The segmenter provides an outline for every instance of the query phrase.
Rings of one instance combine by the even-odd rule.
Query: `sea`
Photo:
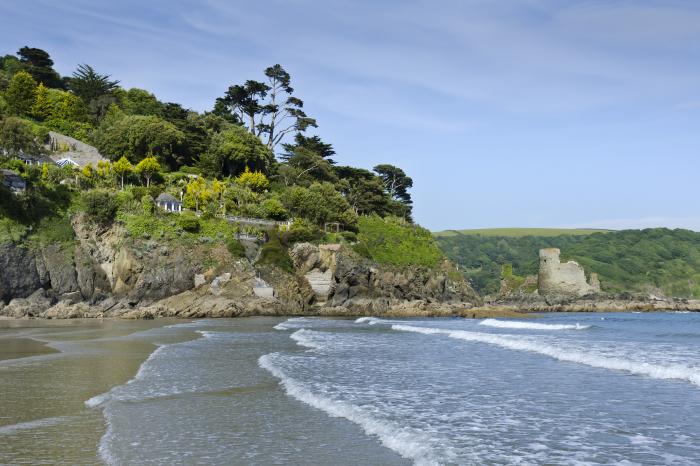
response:
[[[507,465],[700,465],[700,313],[552,313],[526,319],[375,318],[337,319],[311,317],[134,321],[104,320],[41,321],[37,320],[0,320],[0,464],[215,465],[400,465]]]

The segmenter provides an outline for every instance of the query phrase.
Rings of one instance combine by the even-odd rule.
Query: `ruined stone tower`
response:
[[[549,300],[553,300],[572,299],[599,292],[600,290],[600,285],[597,274],[592,273],[590,279],[590,283],[586,281],[585,273],[583,267],[573,260],[565,263],[560,263],[560,250],[556,248],[547,248],[539,250],[539,261],[538,290],[539,294]]]

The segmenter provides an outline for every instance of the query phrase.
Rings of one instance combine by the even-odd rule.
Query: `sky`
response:
[[[306,113],[318,120],[317,134],[335,146],[338,163],[369,168],[384,162],[402,167],[413,180],[414,218],[431,230],[496,227],[596,227],[616,229],[661,226],[700,230],[700,2],[696,0],[402,0],[276,0],[256,1],[220,0],[110,0],[0,0],[0,53],[13,53],[24,45],[48,50],[60,74],[69,74],[82,62],[121,81],[122,86],[148,89],[161,100],[177,102],[198,111],[209,110],[230,85],[263,78],[262,70],[279,62],[291,75],[296,95],[304,100]]]

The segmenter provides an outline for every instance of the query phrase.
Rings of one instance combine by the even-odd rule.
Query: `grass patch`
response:
[[[418,266],[435,267],[440,264],[444,256],[429,231],[416,225],[407,223],[401,219],[393,218],[381,218],[377,216],[362,217],[358,220],[359,232],[357,236],[358,243],[354,248],[357,253],[383,264],[398,266],[406,266],[411,265]]]

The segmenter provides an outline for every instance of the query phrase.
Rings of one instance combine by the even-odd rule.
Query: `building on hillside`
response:
[[[75,168],[79,168],[80,166],[77,162],[73,160],[69,157],[65,157],[55,161],[56,165],[57,165],[62,168],[68,166],[74,167]]]
[[[0,172],[0,182],[8,189],[14,193],[20,193],[26,191],[26,183],[24,179],[16,172],[12,170],[2,169]]]
[[[14,157],[21,161],[25,164],[30,166],[35,165],[39,166],[48,163],[54,163],[51,159],[43,155],[25,154],[19,154]]]
[[[165,193],[161,193],[155,200],[156,205],[166,211],[171,212],[182,212],[182,202],[173,196],[169,194]]]

